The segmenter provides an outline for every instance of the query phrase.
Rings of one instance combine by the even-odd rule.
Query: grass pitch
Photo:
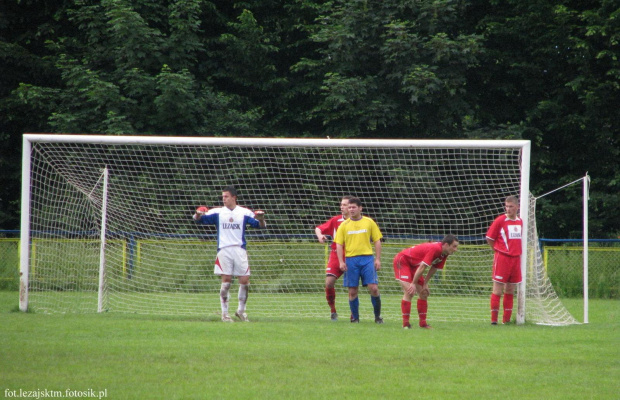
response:
[[[325,319],[291,319],[259,318],[250,323],[227,324],[213,321],[211,317],[158,317],[113,313],[101,314],[51,315],[15,312],[18,296],[16,292],[0,292],[0,397],[10,397],[27,391],[38,392],[41,398],[55,390],[64,395],[70,390],[111,399],[395,399],[416,398],[439,399],[618,399],[620,391],[620,300],[590,300],[589,325],[558,327],[530,325],[491,326],[487,324],[436,322],[433,330],[414,329],[406,331],[393,319],[380,326],[369,320],[353,325],[344,318],[335,323]],[[564,303],[577,319],[582,319],[581,301],[564,299]]]

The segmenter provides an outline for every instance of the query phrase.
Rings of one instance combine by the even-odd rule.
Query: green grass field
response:
[[[224,324],[209,317],[160,317],[114,313],[100,314],[51,315],[16,312],[17,292],[0,292],[0,396],[12,398],[21,391],[59,391],[64,395],[69,390],[101,392],[111,399],[413,399],[620,399],[620,300],[590,300],[589,325],[558,327],[527,325],[490,326],[486,324],[436,322],[433,330],[404,330],[393,320],[379,326],[368,320],[354,325],[343,319],[335,323],[325,319],[285,319],[261,318],[249,323]],[[583,320],[581,300],[563,300],[577,320]]]

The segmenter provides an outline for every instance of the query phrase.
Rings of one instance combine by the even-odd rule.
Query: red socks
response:
[[[502,322],[506,323],[510,322],[512,314],[514,298],[514,294],[504,294],[503,305],[503,315]],[[491,308],[491,322],[496,324],[498,321],[499,310],[500,306],[500,302],[501,296],[491,294],[491,298],[490,302]]]
[[[426,319],[427,313],[428,304],[427,300],[423,300],[419,299],[417,301],[417,307],[419,318],[419,326],[422,327],[428,326],[427,325]]]
[[[329,288],[325,288],[326,297],[328,304],[330,307],[332,313],[336,313],[335,302],[335,296],[336,298],[335,288]]]
[[[510,322],[513,306],[513,301],[514,295],[512,294],[504,294],[503,306],[504,310],[503,315],[503,323],[507,323]]]
[[[491,321],[492,323],[496,323],[498,322],[498,318],[500,302],[500,297],[502,297],[495,294],[491,294],[490,302],[491,312]]]
[[[401,300],[401,307],[403,322],[403,327],[409,326],[410,322],[411,302],[403,300]]]
[[[427,316],[428,302],[425,300],[417,299],[417,308],[419,319],[419,326],[423,327],[427,326],[426,317]],[[401,306],[403,321],[403,328],[410,324],[410,316],[412,303],[401,299]]]

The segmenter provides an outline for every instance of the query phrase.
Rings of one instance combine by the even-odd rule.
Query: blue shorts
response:
[[[368,255],[366,256],[355,256],[346,258],[347,272],[346,270],[343,276],[343,287],[358,287],[360,278],[361,276],[363,286],[367,286],[369,284],[378,284],[377,272],[374,265],[374,255]]]

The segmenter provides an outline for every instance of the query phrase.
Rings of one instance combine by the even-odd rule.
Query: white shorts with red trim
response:
[[[239,246],[231,246],[220,249],[215,260],[214,274],[219,275],[242,276],[250,276],[250,270],[248,260],[247,251],[243,248]]]

